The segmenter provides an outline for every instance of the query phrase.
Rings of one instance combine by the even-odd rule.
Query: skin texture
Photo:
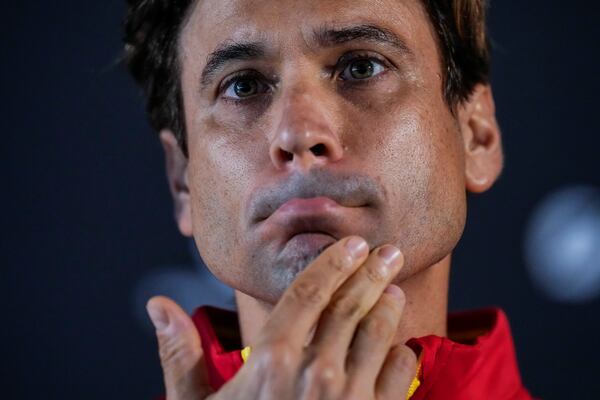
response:
[[[175,215],[181,233],[194,238],[206,264],[217,277],[236,290],[244,343],[264,343],[265,328],[272,320],[290,285],[327,247],[352,234],[364,238],[371,250],[389,243],[403,252],[403,267],[385,282],[397,284],[404,312],[386,352],[413,336],[428,334],[444,335],[450,256],[463,231],[466,217],[466,191],[481,193],[491,186],[502,170],[502,152],[491,90],[487,85],[477,85],[470,99],[451,110],[443,97],[440,55],[432,27],[421,3],[415,0],[355,1],[350,8],[347,1],[199,1],[190,14],[180,38],[181,76],[189,158],[183,156],[171,131],[161,131],[170,186],[175,202]],[[210,55],[219,47],[231,42],[260,42],[266,49],[264,57],[228,63],[203,82],[202,72]],[[313,33],[325,29],[341,29],[361,25],[376,26],[402,39],[405,49],[379,41],[360,39],[324,46]],[[322,209],[316,217],[297,218],[291,213],[272,213],[284,201],[294,197],[323,197],[335,198],[338,203]],[[230,78],[241,71],[253,71],[260,92],[240,102],[231,98]],[[359,81],[347,79],[347,63],[341,62],[350,55],[375,60],[376,75]],[[313,322],[328,320],[320,312],[335,307],[337,297],[353,298],[351,290],[331,295],[321,309],[312,311]],[[349,329],[353,332],[367,312],[378,309],[366,300],[356,300],[361,311]],[[162,298],[149,305],[150,314],[170,313],[175,307]],[[349,278],[350,287],[361,287],[361,281]],[[380,296],[385,287],[380,285],[370,296]],[[338,322],[324,330],[339,331]],[[170,319],[185,318],[175,310]],[[289,324],[298,312],[286,316]],[[163,349],[167,340],[158,336]],[[328,277],[323,269],[321,279]]]

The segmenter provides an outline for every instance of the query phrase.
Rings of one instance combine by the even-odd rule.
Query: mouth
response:
[[[315,197],[313,198],[292,198],[284,203],[272,214],[267,218],[284,219],[286,218],[295,219],[309,218],[313,216],[332,212],[341,205],[329,197]]]
[[[256,243],[262,248],[268,247],[273,254],[292,259],[305,257],[310,254],[314,255],[324,247],[344,237],[355,234],[362,236],[372,234],[380,217],[385,197],[385,191],[377,181],[369,176],[352,173],[337,173],[324,169],[317,169],[306,175],[295,173],[278,183],[257,188],[251,194],[245,219]]]
[[[347,226],[349,214],[354,210],[365,206],[344,206],[329,197],[315,197],[311,198],[294,198],[285,202],[270,215],[256,222],[264,239],[275,239],[282,244],[296,244],[313,249],[335,242],[347,234]]]

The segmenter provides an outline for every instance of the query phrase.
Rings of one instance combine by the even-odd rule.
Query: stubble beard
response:
[[[269,274],[265,278],[263,282],[268,282],[262,291],[266,290],[267,301],[274,304],[278,301],[287,289],[297,277],[301,273],[318,258],[323,251],[330,246],[325,246],[314,252],[294,255],[293,257],[289,257],[283,254],[278,255],[274,263],[271,264],[271,268],[267,270],[263,270],[261,274]]]

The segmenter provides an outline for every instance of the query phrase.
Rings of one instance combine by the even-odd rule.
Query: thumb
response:
[[[149,315],[155,327],[158,341],[160,358],[163,371],[167,400],[201,400],[206,398],[212,391],[209,386],[200,338],[192,320],[182,308],[169,298],[162,296],[156,296],[149,300],[146,307]]]

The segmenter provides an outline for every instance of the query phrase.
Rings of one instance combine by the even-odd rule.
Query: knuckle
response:
[[[291,287],[290,294],[293,300],[298,302],[306,306],[313,306],[321,304],[324,300],[324,295],[322,291],[320,286],[315,282],[307,281],[301,281],[303,282],[298,282]]]
[[[164,337],[159,337],[159,355],[163,369],[168,370],[175,370],[180,371],[189,369],[193,367],[195,363],[200,357],[199,350],[187,345],[187,343],[179,338],[170,338],[162,336]]]
[[[287,340],[276,340],[258,347],[253,352],[253,357],[256,362],[270,370],[274,371],[278,371],[289,368],[293,363],[293,361],[296,357],[296,352]]]
[[[369,281],[375,284],[382,284],[387,282],[388,276],[384,271],[385,270],[383,266],[379,264],[375,264],[377,265],[372,265],[366,268],[366,276]]]
[[[343,255],[334,254],[327,258],[326,264],[329,268],[339,272],[343,272],[348,271],[352,264],[352,258],[348,255]]]
[[[320,393],[322,398],[336,398],[335,393],[338,393],[343,384],[344,374],[340,366],[333,362],[323,359],[318,359],[309,365],[302,373],[302,375],[305,387],[311,392]]]
[[[326,386],[328,387],[336,382],[338,382],[341,377],[341,372],[337,365],[331,362],[319,360],[313,363],[305,369],[304,374],[307,381],[314,385],[322,386]]]
[[[347,296],[341,296],[332,301],[327,311],[327,313],[335,317],[335,318],[344,319],[355,320],[361,316],[362,312],[362,308],[360,304],[354,298]]]

